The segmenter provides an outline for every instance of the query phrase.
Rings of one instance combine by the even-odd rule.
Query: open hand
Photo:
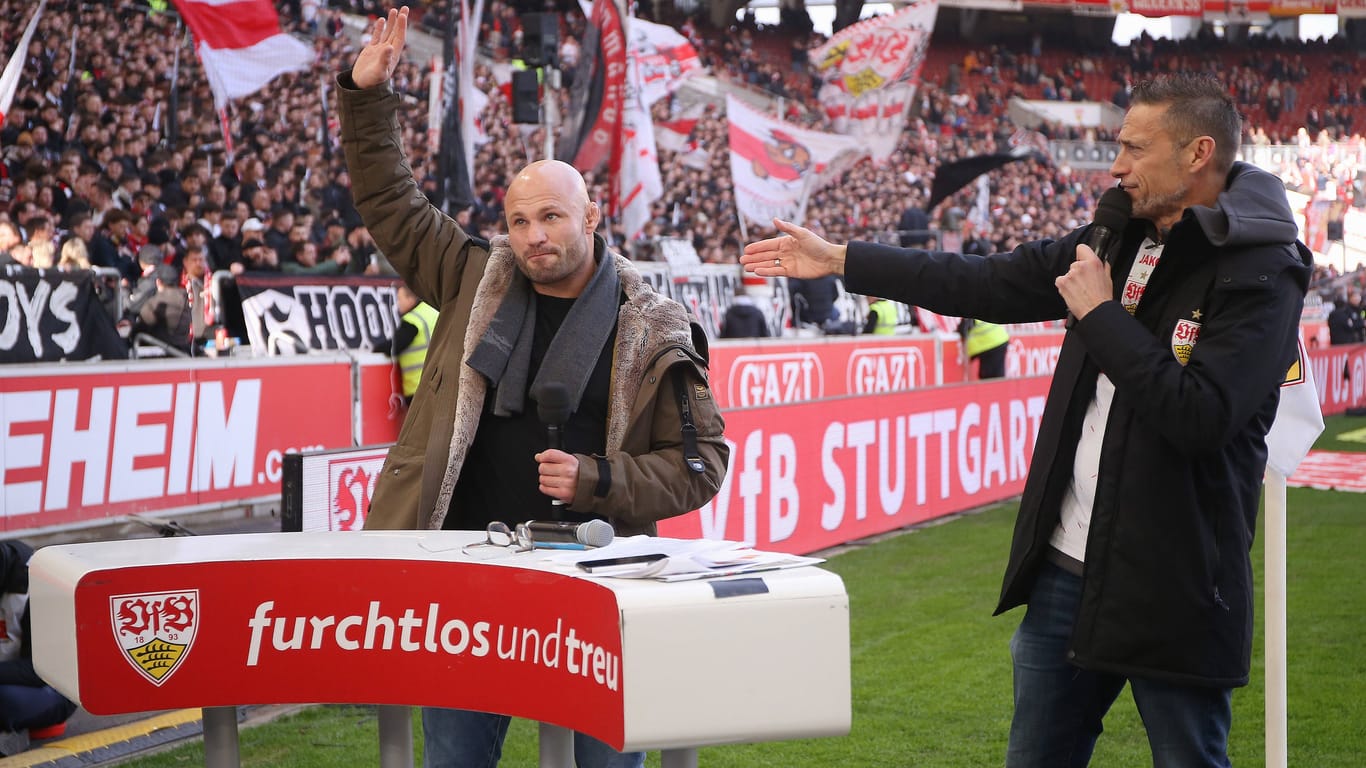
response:
[[[369,88],[386,82],[392,75],[398,64],[406,39],[406,31],[409,9],[405,6],[400,9],[391,9],[386,17],[376,19],[370,39],[358,56],[352,70],[352,80],[358,88]]]
[[[783,234],[747,245],[739,259],[745,270],[761,276],[783,276],[791,278],[807,279],[843,273],[846,246],[832,244],[806,228],[775,218],[774,225]]]

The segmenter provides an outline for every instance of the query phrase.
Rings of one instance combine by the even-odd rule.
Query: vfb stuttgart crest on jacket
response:
[[[112,629],[125,657],[134,668],[153,684],[159,686],[167,680],[185,659],[193,643],[199,621],[199,590],[184,590],[111,596]]]

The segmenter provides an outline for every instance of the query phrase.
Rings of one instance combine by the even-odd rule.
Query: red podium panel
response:
[[[249,534],[65,545],[41,549],[30,563],[36,667],[45,680],[96,715],[178,708],[307,702],[446,706],[500,712],[586,732],[620,749],[661,748],[846,733],[849,726],[848,603],[838,576],[811,567],[762,574],[734,590],[717,581],[668,584],[635,580],[590,578],[537,552],[481,549],[496,560],[472,560],[462,546],[482,537],[469,532],[402,532]]]

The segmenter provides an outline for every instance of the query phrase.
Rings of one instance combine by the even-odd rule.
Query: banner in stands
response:
[[[340,356],[321,356],[300,361],[195,363],[145,362],[115,366],[61,366],[0,370],[0,531],[97,521],[129,514],[280,498],[281,460],[287,451],[341,447],[352,445],[352,361]]]
[[[238,277],[236,282],[242,297],[243,313],[253,354],[290,354],[301,351],[349,349],[353,350],[387,352],[397,324],[396,279],[391,277],[339,277],[335,278],[274,276],[247,273]]]
[[[69,272],[8,267],[0,276],[0,363],[25,363],[96,359],[126,359],[129,345],[117,333],[110,316],[105,310],[95,291],[95,278],[90,271]]]
[[[730,468],[717,497],[695,513],[660,522],[659,535],[684,538],[703,537],[750,541],[760,549],[805,553],[1016,496],[1022,491],[1050,379],[999,380],[966,387],[945,387],[726,412],[728,442],[731,446]]]
[[[691,312],[704,328],[709,338],[719,338],[721,321],[725,308],[729,306],[741,279],[738,271],[731,269],[717,270],[700,270],[674,275],[668,294]]]

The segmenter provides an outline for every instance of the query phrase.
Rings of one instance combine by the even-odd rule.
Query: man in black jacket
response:
[[[1011,643],[1016,693],[1006,766],[1086,766],[1106,713],[1127,682],[1131,687],[1157,766],[1226,766],[1232,689],[1248,683],[1253,631],[1253,583],[1250,554],[1267,451],[1265,439],[1277,409],[1280,386],[1294,357],[1300,313],[1313,259],[1299,241],[1283,186],[1274,176],[1234,160],[1241,134],[1240,118],[1224,87],[1211,77],[1174,76],[1135,84],[1111,172],[1133,203],[1133,217],[1105,264],[1084,243],[1089,225],[1055,241],[1027,242],[1008,254],[982,256],[901,249],[858,242],[838,246],[788,222],[776,223],[786,236],[748,245],[741,262],[759,275],[801,277],[843,273],[848,290],[884,296],[947,314],[1003,323],[1075,317],[1063,343],[1039,430],[997,612],[1027,603],[1027,610]]]

